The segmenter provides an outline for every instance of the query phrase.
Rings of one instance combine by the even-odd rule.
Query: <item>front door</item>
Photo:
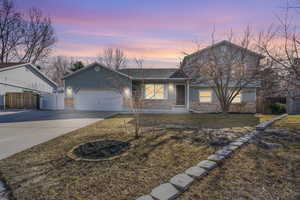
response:
[[[176,85],[176,105],[185,105],[185,85]]]

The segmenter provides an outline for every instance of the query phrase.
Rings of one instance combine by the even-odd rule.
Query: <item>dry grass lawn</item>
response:
[[[118,200],[129,200],[150,192],[152,188],[161,183],[168,181],[171,177],[204,159],[218,148],[204,144],[201,140],[193,140],[190,136],[195,133],[190,130],[177,130],[165,128],[152,131],[152,127],[160,127],[164,125],[180,125],[210,128],[252,127],[259,122],[259,118],[253,115],[226,115],[212,114],[208,115],[192,114],[184,115],[143,115],[144,134],[139,140],[133,140],[133,130],[132,117],[128,115],[122,115],[101,121],[89,126],[62,136],[19,153],[0,161],[0,175],[8,184],[14,197],[19,200],[81,200],[85,199]],[[128,155],[111,161],[91,162],[75,161],[66,156],[67,152],[76,145],[85,142],[103,139],[117,139],[131,142],[134,147],[130,150]]]
[[[272,128],[275,130],[279,128],[279,133],[287,132],[284,129],[288,128],[288,134],[294,141],[270,137],[264,138],[269,142],[282,144],[282,147],[275,149],[264,149],[252,144],[245,147],[237,152],[220,167],[216,169],[201,181],[197,182],[182,196],[181,200],[213,200],[218,199],[222,200],[241,199],[276,200],[274,199],[291,200],[300,200],[300,115],[291,115],[284,119],[275,123]],[[268,119],[272,116],[259,116],[264,120]]]

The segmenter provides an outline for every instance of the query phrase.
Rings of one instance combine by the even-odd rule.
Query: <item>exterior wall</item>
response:
[[[207,50],[202,51],[198,53],[197,52],[188,56],[186,56],[183,62],[182,68],[186,75],[187,74],[191,79],[198,78],[204,73],[200,71],[203,70],[198,66],[202,64],[203,64],[207,61],[213,56],[218,58],[220,59],[216,59],[217,63],[223,63],[222,59],[226,58],[227,57],[231,59],[232,58],[233,60],[233,54],[235,59],[242,61],[245,63],[248,72],[253,71],[259,63],[261,59],[257,56],[249,53],[241,52],[243,51],[238,48],[224,44],[216,47],[212,50],[209,49]],[[239,59],[241,56],[243,60]]]
[[[176,105],[176,85],[178,84],[182,85],[183,83],[186,87],[186,83],[184,82],[178,82],[158,81],[153,81],[149,82],[149,81],[144,84],[152,84],[150,83],[157,84],[164,84],[165,86],[165,93],[166,99],[144,99],[144,96],[143,85],[139,83],[137,85],[139,91],[140,89],[142,97],[139,97],[139,99],[142,99],[141,106],[142,104],[143,109],[147,109],[152,110],[150,109],[157,110],[172,110]]]
[[[33,70],[29,67],[21,67],[13,69],[2,71],[0,73],[0,108],[4,108],[4,99],[5,93],[12,92],[17,92],[32,91],[42,93],[51,93],[54,91],[54,87],[52,86]]]
[[[215,93],[209,88],[191,87],[189,92],[190,96],[189,100],[190,102],[190,110],[193,110],[201,112],[221,112],[221,108],[219,102]],[[240,103],[233,103],[230,108],[230,112],[251,113],[255,113],[256,111],[256,89],[254,88],[246,88],[241,92],[242,98],[242,102]],[[212,102],[210,103],[200,103],[199,96],[199,91],[206,91],[208,90],[212,91]]]
[[[65,91],[67,91],[67,88],[71,88],[74,94],[73,93],[74,98],[78,92],[84,90],[93,90],[97,91],[102,90],[112,90],[116,92],[121,94],[125,99],[126,97],[125,90],[127,90],[127,93],[131,94],[132,86],[132,80],[127,77],[105,68],[96,64],[79,73],[69,77],[65,78]],[[123,106],[125,110],[128,106],[124,100]],[[71,99],[66,97],[67,100]],[[95,69],[97,66],[97,70]]]
[[[0,84],[4,84],[8,85],[12,87],[20,88],[23,90],[30,90],[47,93],[51,93],[55,90],[54,89],[48,82],[43,79],[35,72],[29,67],[21,67],[9,70],[1,71],[0,74]],[[3,93],[1,89],[0,93]]]

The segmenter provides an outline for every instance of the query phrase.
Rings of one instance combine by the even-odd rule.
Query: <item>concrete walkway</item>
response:
[[[112,112],[79,112],[57,111],[21,111],[19,112],[0,112],[0,159],[2,159],[24,150],[38,144],[45,142],[49,140],[93,123],[99,120],[101,120],[113,114]]]

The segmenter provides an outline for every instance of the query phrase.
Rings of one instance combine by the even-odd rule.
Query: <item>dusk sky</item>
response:
[[[275,22],[275,15],[281,12],[282,8],[285,4],[285,0],[174,0],[101,0],[15,0],[18,9],[28,9],[33,6],[39,8],[47,15],[51,17],[55,28],[58,40],[55,49],[55,55],[60,55],[80,57],[96,57],[103,48],[108,47],[118,47],[123,49],[129,58],[138,57],[143,57],[147,62],[148,66],[153,64],[153,67],[176,67],[182,51],[191,51],[196,45],[192,42],[196,40],[204,44],[210,43],[210,35],[214,26],[219,40],[225,39],[225,35],[232,28],[235,33],[240,33],[248,24],[257,31],[262,30]]]

